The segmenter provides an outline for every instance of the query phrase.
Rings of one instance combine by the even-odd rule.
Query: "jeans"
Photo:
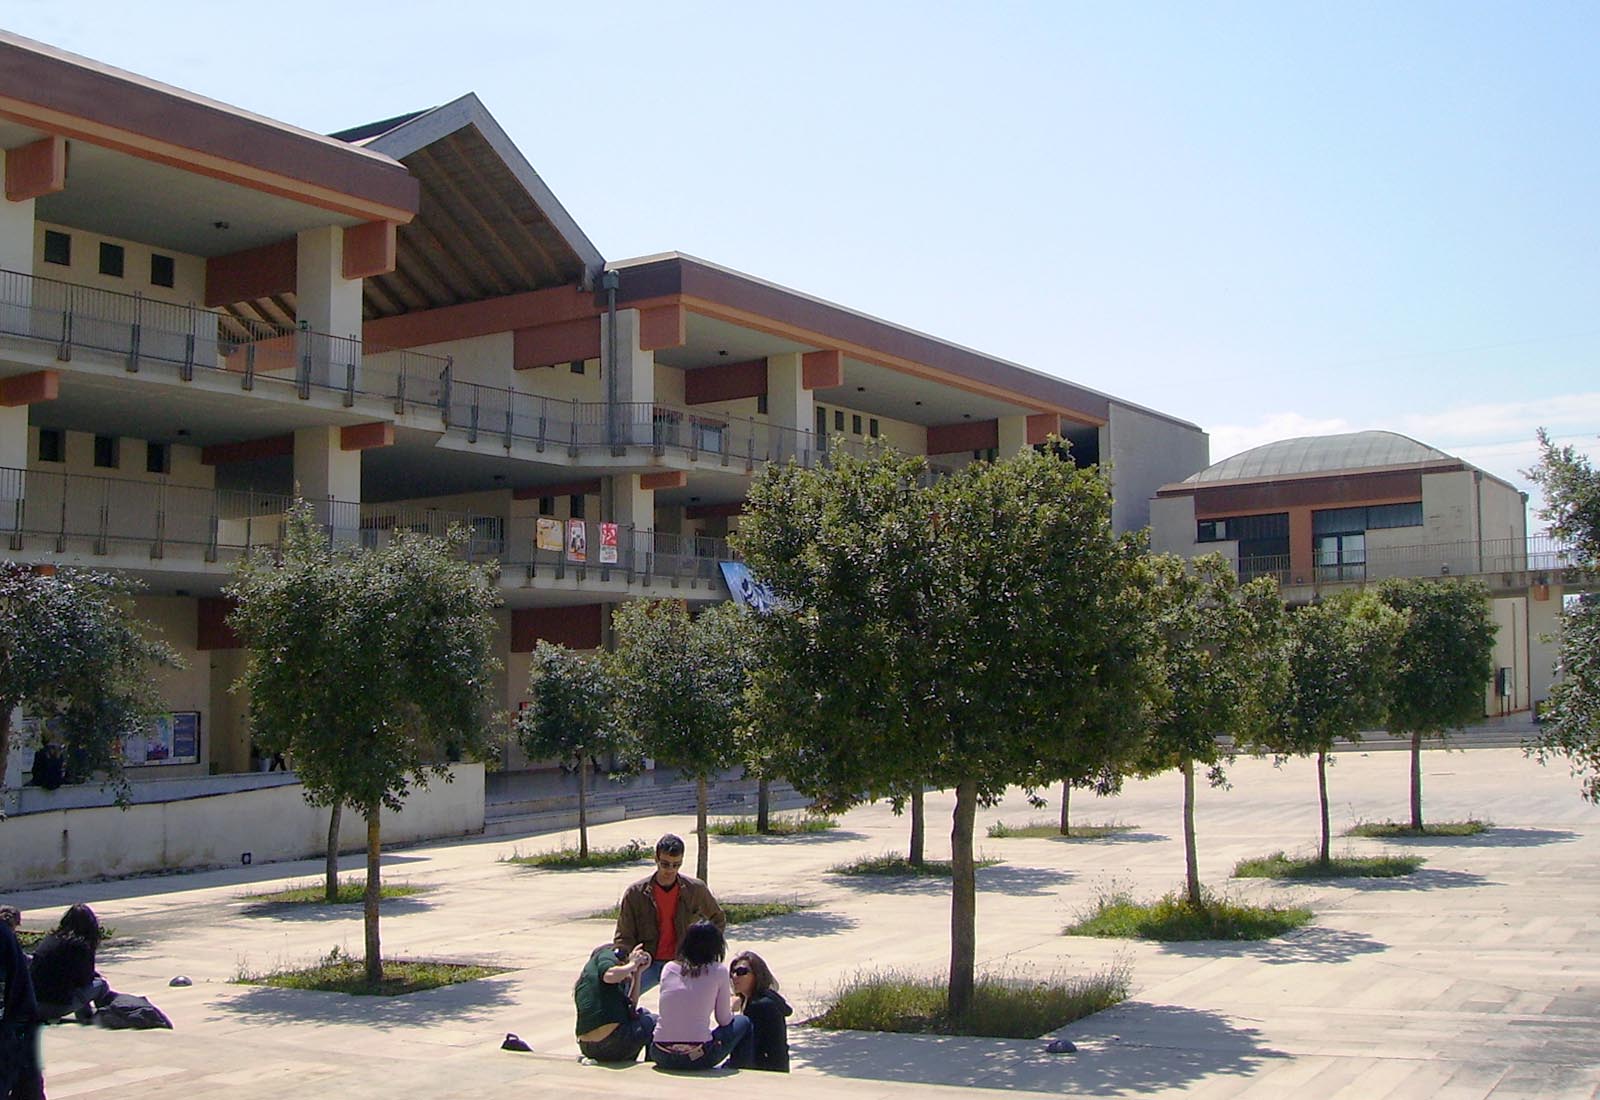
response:
[[[103,1007],[114,996],[104,978],[97,973],[89,984],[74,991],[71,1001],[62,1004],[40,1001],[37,1006],[37,1019],[41,1022],[51,1022],[69,1015],[76,1015],[81,1022],[87,1022],[93,1016],[93,1009]]]
[[[656,1024],[656,1017],[647,1011],[639,1010],[632,1021],[620,1025],[609,1035],[599,1041],[578,1043],[581,1054],[596,1062],[610,1062],[627,1063],[636,1061],[641,1051],[650,1040]]]
[[[729,1024],[713,1029],[711,1041],[701,1045],[701,1052],[698,1057],[664,1050],[652,1040],[651,1047],[651,1058],[661,1069],[695,1071],[712,1069],[719,1065],[737,1045],[750,1034],[752,1026],[751,1021],[741,1014],[735,1014]]]
[[[662,973],[667,960],[656,960],[640,974],[640,994],[659,985]]]

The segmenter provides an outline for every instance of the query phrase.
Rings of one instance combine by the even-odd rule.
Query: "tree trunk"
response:
[[[579,859],[587,860],[589,853],[587,830],[587,788],[589,784],[590,759],[585,755],[579,757],[578,778],[579,782],[578,801]]]
[[[770,779],[761,776],[758,783],[758,799],[756,823],[757,834],[766,835],[770,833]]]
[[[1319,854],[1319,860],[1325,866],[1330,862],[1331,852],[1328,797],[1327,793],[1326,770],[1327,751],[1318,751],[1317,766],[1321,823],[1321,830]]]
[[[1181,767],[1184,783],[1184,796],[1183,813],[1187,890],[1189,904],[1199,909],[1203,904],[1198,871],[1194,813],[1195,801],[1195,776],[1193,760],[1185,760]]]
[[[367,837],[367,878],[364,899],[365,948],[365,971],[368,985],[375,987],[381,984],[383,976],[379,924],[380,896],[381,892],[380,873],[381,840],[380,825],[381,806],[371,806],[366,811]]]
[[[908,863],[914,866],[922,866],[924,862],[925,842],[925,833],[924,792],[919,784],[913,788],[910,796],[911,824],[908,853]]]
[[[698,842],[696,877],[702,882],[706,882],[708,878],[708,829],[707,820],[708,800],[707,781],[702,777],[697,779],[696,787],[697,809],[697,818],[696,831]]]
[[[1420,754],[1423,736],[1421,732],[1413,732],[1411,736],[1411,784],[1410,791],[1411,813],[1411,827],[1419,833],[1424,831],[1422,808],[1422,779],[1420,761]]]
[[[1059,830],[1061,836],[1070,836],[1070,816],[1069,818],[1071,784],[1069,780],[1064,780],[1061,804]]]
[[[950,1019],[958,1020],[970,1013],[975,985],[975,891],[974,824],[978,798],[977,784],[971,780],[957,785],[951,837],[952,858],[951,949],[948,998]]]
[[[325,858],[325,901],[331,905],[338,900],[338,869],[339,839],[342,821],[342,802],[336,802],[331,809]]]

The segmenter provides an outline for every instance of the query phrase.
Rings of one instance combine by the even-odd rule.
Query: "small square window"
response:
[[[575,360],[570,363],[570,372],[576,374],[585,374],[585,362],[582,360]]]
[[[151,257],[150,272],[150,281],[152,285],[170,288],[175,285],[175,261],[173,257],[165,255],[152,253]]]
[[[114,469],[119,467],[119,442],[116,437],[97,434],[94,438],[94,466]]]
[[[69,234],[47,229],[44,235],[44,260],[49,263],[63,265],[71,265],[71,238]]]
[[[757,395],[757,414],[767,414],[768,410],[768,399],[766,394]]]
[[[159,442],[146,442],[146,471],[155,474],[170,474],[170,444]]]
[[[64,431],[60,429],[48,428],[41,428],[39,434],[39,441],[38,458],[40,462],[59,463],[65,461],[64,450]]]
[[[105,242],[99,244],[99,272],[103,275],[120,278],[124,276],[125,256],[125,251],[122,246]]]
[[[569,512],[570,518],[577,519],[585,519],[585,496],[581,494],[573,494],[570,498],[570,508]]]
[[[872,438],[878,438],[880,435],[880,427],[878,418],[871,418],[869,421],[869,433]]]
[[[538,513],[541,516],[552,516],[554,513],[554,496],[542,496],[539,498]]]
[[[845,414],[839,410],[834,410],[834,430],[840,432],[844,431],[845,427]]]
[[[852,414],[852,433],[856,435],[861,435],[863,426],[862,417],[858,414]]]

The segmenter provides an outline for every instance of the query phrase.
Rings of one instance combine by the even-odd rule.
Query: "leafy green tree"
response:
[[[949,1011],[958,1018],[970,1009],[974,978],[976,907],[973,831],[976,809],[1015,782],[1056,780],[1087,760],[1106,763],[1130,759],[1141,744],[1147,696],[1155,684],[1141,602],[1128,596],[1143,552],[1137,540],[1112,534],[1108,488],[1096,474],[1034,451],[1000,463],[977,463],[929,486],[923,461],[876,449],[861,459],[839,454],[828,468],[769,467],[752,487],[737,542],[755,574],[772,587],[783,608],[765,624],[751,702],[765,729],[784,730],[778,749],[789,781],[831,808],[905,792],[923,783],[955,790]]]
[[[1586,799],[1600,803],[1600,594],[1584,593],[1562,614],[1557,679],[1543,712],[1544,720],[1527,749],[1543,762],[1556,755],[1566,757]],[[1541,516],[1548,521],[1551,534],[1571,544],[1577,565],[1591,573],[1600,568],[1600,472],[1573,446],[1554,447],[1546,431],[1540,430],[1541,463],[1527,474],[1542,488],[1546,502]]]
[[[624,603],[613,614],[619,712],[644,754],[696,781],[698,850],[696,876],[705,882],[708,872],[707,792],[709,779],[739,762],[742,699],[746,688],[752,626],[746,613],[732,602],[713,605],[692,616],[680,600],[655,600]]]
[[[1388,607],[1372,592],[1342,591],[1324,601],[1294,610],[1289,616],[1287,695],[1262,746],[1283,755],[1312,755],[1316,756],[1321,825],[1319,861],[1329,863],[1331,843],[1326,774],[1329,756],[1338,740],[1357,741],[1361,731],[1378,723],[1385,713],[1387,666],[1405,629],[1407,616]]]
[[[484,754],[490,742],[495,629],[492,610],[499,602],[491,570],[464,561],[459,552],[466,533],[458,531],[443,539],[401,532],[378,550],[338,546],[316,522],[311,507],[298,501],[290,512],[280,556],[260,552],[243,562],[227,591],[238,603],[229,621],[252,654],[241,684],[248,693],[252,732],[267,752],[290,752],[310,803],[325,806],[348,806],[362,813],[366,822],[365,967],[369,984],[383,980],[379,929],[381,809],[400,810],[412,787],[451,778],[448,759]]]
[[[1235,744],[1259,741],[1270,728],[1275,706],[1280,702],[1289,671],[1285,648],[1287,617],[1274,580],[1265,577],[1240,585],[1231,566],[1220,555],[1210,554],[1188,562],[1171,555],[1157,556],[1151,563],[1155,579],[1151,601],[1166,683],[1162,706],[1155,719],[1146,756],[1147,771],[1176,767],[1182,774],[1187,899],[1193,907],[1205,904],[1198,872],[1194,815],[1196,765],[1205,765],[1212,785],[1222,785],[1231,754],[1217,738],[1230,733]]]
[[[1446,731],[1482,717],[1484,692],[1493,670],[1492,659],[1495,627],[1490,614],[1490,595],[1486,586],[1475,580],[1391,579],[1381,582],[1377,594],[1390,608],[1407,614],[1407,624],[1389,666],[1387,725],[1391,732],[1410,734],[1410,804],[1412,829],[1423,832],[1421,750],[1424,737],[1445,737]]]
[[[9,760],[12,712],[19,706],[57,726],[63,734],[67,756],[83,773],[105,772],[125,805],[127,787],[121,768],[121,737],[162,707],[150,673],[153,666],[180,666],[178,655],[133,616],[130,598],[134,584],[96,571],[69,569],[44,572],[11,562],[0,562],[0,793]]]
[[[517,715],[516,732],[521,747],[534,759],[554,758],[577,769],[579,780],[579,856],[585,859],[589,854],[587,830],[587,793],[591,757],[611,753],[630,754],[630,743],[617,719],[615,678],[604,654],[579,652],[541,640],[532,655],[530,679],[531,704]]]

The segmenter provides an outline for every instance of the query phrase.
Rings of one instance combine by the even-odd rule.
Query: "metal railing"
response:
[[[1395,577],[1465,576],[1551,572],[1586,567],[1574,547],[1545,534],[1519,539],[1462,540],[1394,546],[1374,546],[1369,539],[1365,548],[1365,561],[1313,564],[1310,576],[1293,573],[1288,555],[1251,556],[1238,559],[1236,570],[1242,580],[1264,575],[1276,577],[1281,585],[1352,583]]]
[[[280,547],[293,497],[281,494],[175,485],[164,479],[146,481],[0,467],[0,537],[10,552],[70,553],[97,556],[130,555],[227,564],[258,548]],[[456,526],[469,532],[462,553],[471,561],[499,561],[507,583],[527,584],[539,576],[563,577],[578,570],[621,571],[629,580],[684,579],[715,581],[720,575],[716,564],[731,554],[726,540],[669,534],[596,520],[548,520],[542,546],[536,521],[492,513],[448,510],[413,503],[312,502],[318,523],[336,541],[375,549],[401,531],[442,536]]]
[[[302,399],[334,397],[348,408],[359,400],[380,401],[397,414],[440,410],[449,375],[450,360],[420,352],[382,348],[354,339],[245,319],[216,311],[0,269],[0,334],[49,342],[57,359],[67,361],[80,349],[118,356],[129,374],[148,369],[168,372],[187,382],[199,376],[228,379],[244,390],[291,392]]]

